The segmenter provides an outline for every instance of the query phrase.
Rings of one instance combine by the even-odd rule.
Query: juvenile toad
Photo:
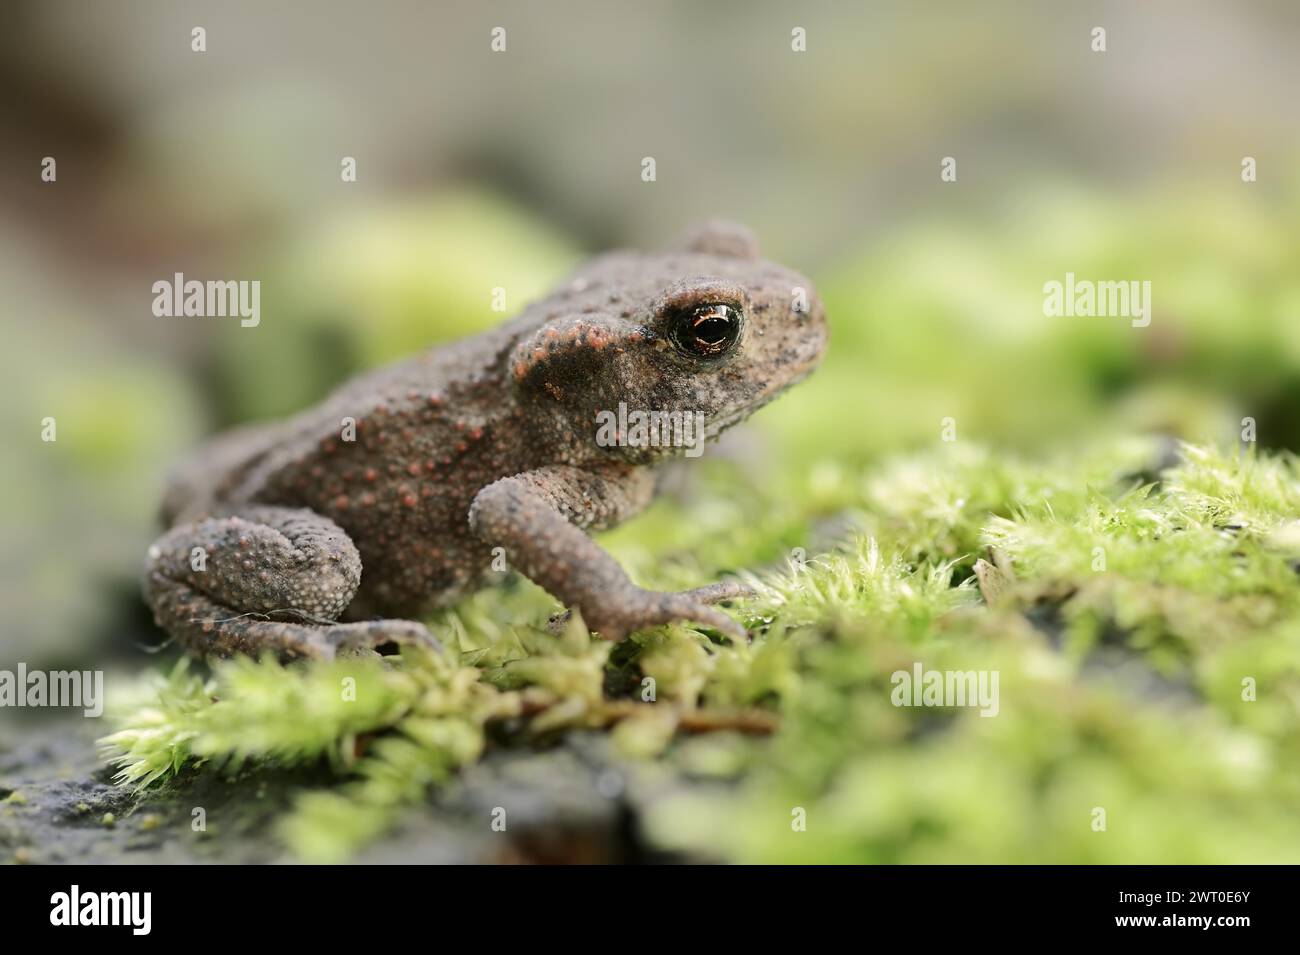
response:
[[[282,658],[331,658],[337,650],[406,642],[436,642],[417,618],[489,582],[494,552],[571,608],[602,637],[619,640],[632,630],[676,620],[696,621],[741,638],[745,630],[713,605],[742,591],[736,584],[716,584],[676,594],[643,590],[584,531],[615,525],[644,508],[654,495],[656,463],[691,449],[662,439],[701,421],[708,439],[744,418],[815,369],[828,339],[823,306],[804,277],[759,257],[753,238],[740,228],[714,223],[694,232],[678,250],[660,254],[612,253],[593,260],[550,295],[499,328],[356,378],[318,406],[286,421],[235,430],[199,450],[171,479],[162,511],[170,529],[149,548],[143,591],[158,624],[198,656],[273,651]],[[622,427],[658,412],[660,428]]]

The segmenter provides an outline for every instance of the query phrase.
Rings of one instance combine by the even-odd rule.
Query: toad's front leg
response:
[[[582,531],[612,526],[642,509],[653,495],[653,476],[648,469],[612,464],[605,468],[585,469],[568,466],[547,467],[502,479],[482,489],[475,497],[468,516],[472,529],[490,546],[502,546],[513,566],[568,606],[577,606],[589,628],[607,639],[618,640],[634,630],[679,620],[699,621],[740,640],[747,637],[742,625],[708,604],[747,593],[743,584],[721,583],[686,592],[655,592],[636,587],[616,561]]]

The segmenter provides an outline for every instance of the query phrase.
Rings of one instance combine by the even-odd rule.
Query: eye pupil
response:
[[[713,316],[696,320],[694,328],[694,335],[703,342],[714,344],[721,342],[727,335],[730,325],[729,321]]]
[[[740,312],[729,304],[713,303],[698,306],[681,314],[674,323],[673,332],[674,338],[680,349],[695,357],[712,358],[721,357],[738,339],[741,323]]]

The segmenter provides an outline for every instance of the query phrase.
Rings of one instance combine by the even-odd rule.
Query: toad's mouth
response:
[[[818,350],[798,364],[781,366],[785,375],[779,384],[770,384],[751,401],[743,406],[725,413],[706,417],[704,431],[706,439],[716,439],[723,431],[744,420],[791,388],[810,376],[820,363],[823,354]]]

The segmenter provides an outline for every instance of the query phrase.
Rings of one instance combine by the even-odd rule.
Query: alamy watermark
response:
[[[183,273],[175,273],[173,280],[160,280],[153,283],[152,290],[155,296],[152,307],[153,314],[158,317],[239,317],[241,327],[256,327],[260,322],[260,280],[225,281],[215,280],[204,282],[196,280],[185,280]]]
[[[636,448],[659,447],[685,448],[685,457],[697,457],[702,454],[705,438],[704,412],[700,411],[652,411],[636,409],[629,411],[626,402],[620,402],[617,410],[600,410],[596,416],[597,429],[596,442],[599,447],[631,447]]]
[[[999,713],[999,671],[925,670],[920,662],[915,662],[912,671],[898,670],[891,675],[891,682],[894,686],[890,701],[897,707],[917,706],[934,707],[979,707],[981,717],[993,717]]]
[[[1050,317],[1130,317],[1132,327],[1147,327],[1151,321],[1151,281],[1106,281],[1076,280],[1074,272],[1067,272],[1064,282],[1052,280],[1044,284],[1043,314]]]
[[[81,707],[88,718],[97,718],[104,712],[103,671],[57,671],[29,670],[26,664],[19,662],[15,670],[0,669],[0,707]]]
[[[129,926],[135,936],[150,935],[152,893],[148,891],[99,892],[83,891],[74,883],[68,892],[56,892],[51,897],[50,924],[54,926]]]

